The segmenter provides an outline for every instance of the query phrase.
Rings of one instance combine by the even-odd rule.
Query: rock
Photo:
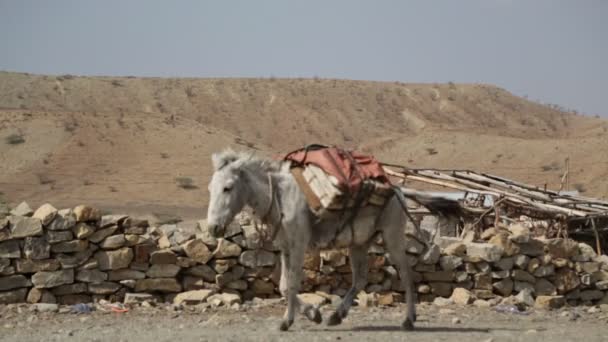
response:
[[[497,229],[494,227],[490,227],[482,232],[480,236],[481,239],[484,240],[488,240],[490,239],[498,233]]]
[[[188,276],[184,276],[182,282],[184,291],[185,290],[197,290],[206,288],[207,286],[202,278],[198,277]],[[216,279],[212,280],[213,281]]]
[[[536,281],[536,283],[534,287],[534,291],[536,295],[552,296],[557,295],[557,290],[555,286],[550,282],[543,278],[541,278]]]
[[[20,217],[13,216],[8,218],[11,223],[11,228],[10,239],[18,239],[33,236],[39,236],[43,234],[43,227],[41,222],[38,218]]]
[[[79,205],[72,210],[74,214],[77,222],[81,222],[100,221],[101,219],[101,214],[99,210],[85,205]]]
[[[233,220],[226,228],[224,234],[224,238],[229,238],[238,234],[242,233],[241,225],[235,220]]]
[[[495,262],[500,260],[504,251],[502,247],[489,243],[475,243],[471,242],[466,244],[467,248],[467,256],[470,261],[474,261],[478,262],[483,260],[490,262]]]
[[[0,291],[10,290],[12,289],[24,287],[28,287],[33,286],[29,279],[22,275],[12,275],[10,276],[0,277]]]
[[[580,268],[584,273],[588,273],[591,274],[600,271],[600,263],[596,262],[583,262],[581,263],[580,264]]]
[[[54,220],[49,223],[45,228],[49,231],[61,231],[70,230],[76,223],[75,217],[71,211],[65,212],[59,211],[57,215],[55,216]]]
[[[177,261],[177,256],[174,252],[169,249],[164,249],[160,250],[154,251],[150,254],[150,263],[153,264],[175,264]]]
[[[580,295],[580,299],[584,301],[592,301],[601,299],[605,296],[603,291],[595,290],[584,290],[586,291],[581,291]]]
[[[442,269],[446,271],[450,271],[454,270],[463,264],[463,261],[461,257],[448,255],[440,258],[440,264]]]
[[[191,240],[183,244],[182,247],[187,256],[192,259],[202,264],[206,264],[213,256],[211,252],[202,240],[197,238],[198,239]]]
[[[51,245],[51,251],[54,253],[72,253],[85,251],[88,247],[88,240],[73,240],[71,241],[67,241],[61,242]]]
[[[558,293],[563,294],[572,291],[580,285],[580,279],[577,275],[576,272],[568,268],[562,268],[558,269],[555,275],[553,283],[557,289]]]
[[[525,290],[520,291],[515,297],[517,303],[524,305],[528,307],[532,307],[535,305],[535,301],[531,291],[527,289],[523,289]]]
[[[220,303],[224,304],[226,306],[231,306],[234,304],[241,304],[241,299],[239,295],[238,294],[228,293],[222,293],[220,294],[215,294],[207,298],[207,302],[216,305]]]
[[[437,271],[439,272],[435,272],[423,273],[423,279],[428,282],[450,282],[453,280],[454,276],[454,272],[452,271]]]
[[[118,230],[118,226],[110,226],[110,227],[103,229],[98,230],[89,236],[88,235],[88,240],[94,243],[98,243],[100,242],[109,236],[113,234]]]
[[[537,296],[536,299],[534,307],[538,309],[548,310],[561,308],[561,307],[565,305],[565,298],[562,296]]]
[[[30,207],[27,202],[22,202],[16,207],[10,211],[10,214],[16,216],[30,216],[33,214],[33,210]]]
[[[475,289],[474,288],[473,293],[477,298],[482,299],[489,300],[487,299],[492,299],[496,297],[492,291],[493,290],[479,289]]]
[[[462,305],[467,305],[472,303],[475,299],[473,295],[469,290],[462,288],[455,288],[452,293],[451,297],[450,298],[454,303]]]
[[[527,255],[519,254],[513,257],[513,258],[515,266],[516,266],[521,269],[527,269],[528,263],[530,259]]]
[[[361,290],[358,294],[356,299],[359,306],[362,307],[374,307],[378,306],[378,294],[374,293],[367,293]]]
[[[433,302],[434,305],[442,307],[444,306],[448,306],[454,304],[453,300],[448,298],[438,297],[436,297]]]
[[[0,258],[4,259],[13,258],[20,258],[21,256],[21,251],[19,246],[19,242],[16,240],[8,240],[10,241],[0,242]]]
[[[439,246],[435,244],[431,244],[429,248],[424,254],[420,256],[420,262],[427,265],[433,265],[437,263],[438,262],[441,255],[441,250]]]
[[[516,224],[511,224],[508,229],[511,234],[510,239],[512,241],[516,243],[527,243],[530,239],[530,232],[529,228],[524,225],[519,223],[514,223]]]
[[[88,292],[95,295],[107,295],[112,294],[118,291],[121,287],[121,285],[117,283],[111,282],[102,282],[98,283],[89,283],[88,286]]]
[[[514,263],[514,258],[512,257],[506,257],[508,258],[503,258],[500,260],[494,263],[495,266],[501,270],[505,271],[509,271],[513,269]]]
[[[498,293],[504,297],[511,295],[511,294],[513,290],[514,284],[513,280],[506,278],[508,279],[502,279],[501,281],[493,283],[493,287]]]
[[[58,298],[58,302],[63,305],[73,305],[85,303],[90,303],[93,301],[91,296],[90,295],[78,294],[73,294],[75,295],[70,295],[62,296]],[[69,310],[65,313],[70,312]],[[60,308],[60,313],[62,312]]]
[[[557,268],[561,268],[566,267],[568,266],[570,262],[568,259],[558,258],[554,260],[552,260],[553,265]]]
[[[520,251],[519,253],[530,257],[542,256],[542,255],[546,253],[544,251],[545,247],[543,242],[542,241],[537,239],[532,238],[526,243],[522,243],[518,244]]]
[[[228,240],[219,240],[217,249],[213,253],[216,258],[220,258],[238,257],[242,251],[240,246]]]
[[[452,324],[457,325],[455,324],[460,324],[461,322],[460,318],[456,317],[455,317],[453,318],[452,319]]]
[[[98,261],[100,270],[104,271],[109,270],[115,270],[129,267],[129,265],[133,259],[133,252],[131,248],[126,247],[113,251],[100,251],[95,254],[95,259]]]
[[[559,238],[554,239],[550,239],[546,241],[546,245],[548,253],[554,258],[562,258],[569,259],[577,255],[579,251],[578,243],[574,240]]]
[[[537,277],[547,277],[552,275],[555,274],[555,268],[553,264],[548,264],[550,265],[544,265],[537,268],[534,272],[534,276]]]
[[[536,278],[534,276],[527,272],[522,270],[516,269],[512,271],[512,277],[514,280],[526,282],[534,284],[536,282]]]
[[[55,258],[61,263],[61,267],[65,269],[70,268],[74,268],[82,265],[90,259],[97,247],[91,244],[88,249],[84,251],[73,254],[61,254],[55,255]]]
[[[33,285],[38,288],[51,288],[66,284],[70,284],[74,282],[74,269],[64,269],[66,270],[52,271],[43,271],[35,273],[31,278]]]
[[[321,251],[319,255],[321,260],[324,265],[330,265],[334,267],[339,267],[347,264],[346,256],[345,255],[342,251],[338,250],[328,250],[326,251]]]
[[[431,293],[431,287],[429,285],[425,284],[420,284],[418,287],[417,292],[423,294],[427,294]]]
[[[80,270],[76,275],[75,279],[80,282],[95,283],[100,283],[107,280],[109,278],[108,277],[107,273],[97,270]]]
[[[88,291],[88,287],[87,284],[83,283],[76,283],[72,284],[62,285],[54,288],[50,291],[55,295],[58,296],[84,293]]]
[[[265,281],[261,279],[255,279],[252,284],[252,289],[256,295],[274,294],[275,292],[275,286],[273,283]]]
[[[59,310],[59,306],[57,304],[41,303],[37,303],[39,304],[34,304],[34,309],[38,312],[56,312]]]
[[[466,253],[467,248],[465,244],[461,242],[459,242],[451,244],[444,249],[444,252],[446,255],[453,256],[463,257]]]
[[[128,217],[129,216],[121,215],[103,215],[99,224],[100,229],[101,228],[105,228],[114,225],[118,226],[122,226],[124,222]]]
[[[43,226],[45,226],[49,224],[54,219],[57,214],[58,210],[51,205],[47,203],[38,208],[34,213],[32,217],[40,220]]]
[[[47,240],[46,235],[41,237],[28,237],[24,239],[24,244],[23,251],[26,258],[35,260],[46,259],[50,257],[51,248]]]
[[[112,281],[131,280],[144,279],[146,275],[145,273],[140,271],[128,269],[119,269],[121,270],[116,270],[108,272],[108,281]]]
[[[185,273],[194,276],[203,278],[206,282],[211,282],[215,281],[216,273],[212,268],[207,265],[197,265],[186,270]]]
[[[136,245],[142,243],[144,239],[141,235],[131,234],[125,234],[125,245],[131,247]]]
[[[520,247],[509,239],[509,235],[506,233],[499,233],[489,240],[489,244],[493,244],[502,249],[505,256],[512,256],[518,254],[520,251]],[[491,262],[499,261],[497,260],[485,260]]]
[[[156,297],[151,294],[145,293],[126,293],[125,296],[123,303],[128,305],[137,304],[141,304],[144,302],[156,302]]]
[[[487,308],[491,307],[491,305],[489,301],[480,299],[478,299],[473,302],[473,304],[474,306],[480,308]]]
[[[578,258],[579,259],[575,261],[579,261],[584,262],[594,260],[596,259],[597,255],[593,247],[592,247],[587,244],[583,243],[579,243],[578,246],[579,251]]]
[[[491,273],[491,265],[488,263],[483,261],[475,264],[475,269],[478,270],[474,273],[478,273],[477,272],[486,274]]]
[[[163,234],[158,240],[157,243],[159,248],[163,249],[167,249],[171,248],[171,243],[169,239],[166,235]]]
[[[128,280],[123,280],[119,281],[120,284],[130,289],[134,289],[136,285],[136,280],[130,279]]]
[[[454,275],[454,281],[457,283],[462,283],[467,281],[471,279],[470,278],[467,272],[461,271],[460,272],[456,272]]]
[[[124,234],[120,234],[116,235],[113,235],[108,237],[101,242],[100,247],[103,249],[116,249],[121,247],[125,245],[126,241],[125,236]]]
[[[408,238],[405,245],[406,253],[409,253],[418,255],[424,252],[424,245],[420,242],[412,238]]]
[[[444,297],[448,297],[452,294],[452,290],[453,286],[452,283],[440,282],[430,282],[429,284],[432,290],[432,293],[438,296]]]
[[[216,259],[212,261],[212,266],[215,271],[216,272],[221,274],[226,272],[232,267],[238,263],[239,262],[235,259]]]
[[[172,264],[155,264],[150,267],[150,269],[146,272],[146,276],[150,278],[169,278],[174,277],[178,274],[181,269],[179,266]]]
[[[174,278],[154,278],[150,279],[145,279],[137,280],[135,290],[137,292],[147,292],[151,291],[168,292],[181,292],[182,288],[178,281]]]
[[[396,298],[396,294],[392,293],[380,293],[378,297],[378,305],[381,306],[391,306],[396,302],[399,300]]]
[[[492,284],[492,279],[491,275],[487,274],[475,274],[474,277],[475,289],[478,289],[487,290],[491,291],[493,287]]]
[[[238,279],[230,282],[225,285],[226,288],[229,289],[235,290],[242,291],[246,290],[248,287],[248,285],[246,281],[242,279]]]
[[[25,302],[26,296],[28,292],[28,288],[22,288],[16,290],[0,292],[0,304],[6,304],[21,303]]]
[[[199,232],[200,233],[196,234],[196,238],[202,240],[207,246],[211,246],[212,247],[217,246],[217,239],[212,236],[209,232],[207,227],[206,220],[201,220],[197,222],[198,224],[198,228]]]
[[[605,281],[600,281],[595,284],[595,285],[598,290],[608,290],[608,280],[603,280]]]
[[[327,298],[314,293],[302,293],[297,295],[298,298],[305,304],[312,305],[316,307],[320,307],[321,305],[326,304],[328,300]]]
[[[317,251],[310,251],[305,253],[303,267],[306,269],[318,271],[320,269],[321,261],[321,256],[319,252]]]
[[[242,229],[247,248],[252,250],[259,249],[263,247],[263,243],[262,239],[255,226],[250,224],[251,225],[246,225],[242,226]]]
[[[539,259],[533,258],[529,261],[528,265],[527,270],[529,273],[534,273],[539,266],[540,268],[541,263]]]
[[[172,245],[180,245],[194,238],[195,238],[195,234],[193,231],[189,232],[183,231],[179,229],[171,236],[170,241]]]
[[[176,295],[173,301],[174,305],[194,305],[206,302],[206,301],[210,296],[215,294],[215,290],[196,290],[190,291],[180,293]]]
[[[510,275],[510,271],[495,271],[491,273],[492,278],[495,279],[504,279],[509,277]]]
[[[73,233],[69,230],[65,230],[67,231],[47,231],[47,239],[48,243],[52,244],[64,241],[68,241],[73,239]]]
[[[269,266],[274,266],[276,262],[276,257],[274,253],[263,250],[248,250],[239,255],[239,263],[244,266],[252,268],[262,267]]]

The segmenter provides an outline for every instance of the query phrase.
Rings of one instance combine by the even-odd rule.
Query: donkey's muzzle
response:
[[[208,223],[207,228],[209,232],[212,237],[217,238],[221,237],[223,234],[223,229],[220,225],[216,224],[209,224]]]

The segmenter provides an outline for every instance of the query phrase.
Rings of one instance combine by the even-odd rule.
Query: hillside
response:
[[[115,210],[174,213],[182,216],[203,217],[207,196],[206,187],[211,171],[209,163],[210,154],[228,146],[255,150],[259,153],[282,153],[312,142],[349,146],[374,153],[383,161],[416,167],[465,168],[490,172],[522,181],[557,189],[566,157],[570,156],[571,184],[589,196],[604,197],[608,196],[608,121],[566,113],[514,96],[507,91],[490,85],[462,84],[414,84],[315,79],[190,79],[52,76],[0,72],[0,190],[12,204],[25,199],[33,205],[46,201],[68,206],[84,202]],[[22,137],[23,142],[7,140],[11,137]]]

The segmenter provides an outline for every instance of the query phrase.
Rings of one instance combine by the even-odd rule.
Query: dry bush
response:
[[[6,143],[11,145],[15,145],[24,143],[25,141],[23,135],[19,134],[12,134],[7,137],[6,138]]]
[[[189,177],[176,177],[175,180],[177,184],[177,186],[183,189],[189,190],[198,188],[194,183],[193,179]]]

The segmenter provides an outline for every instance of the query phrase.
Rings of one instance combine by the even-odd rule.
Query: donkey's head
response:
[[[229,150],[219,153],[213,154],[212,157],[214,172],[208,188],[210,194],[207,217],[207,223],[209,231],[213,237],[222,237],[224,233],[225,228],[244,207],[247,200],[249,189],[246,183],[246,176],[243,167],[246,157]]]

